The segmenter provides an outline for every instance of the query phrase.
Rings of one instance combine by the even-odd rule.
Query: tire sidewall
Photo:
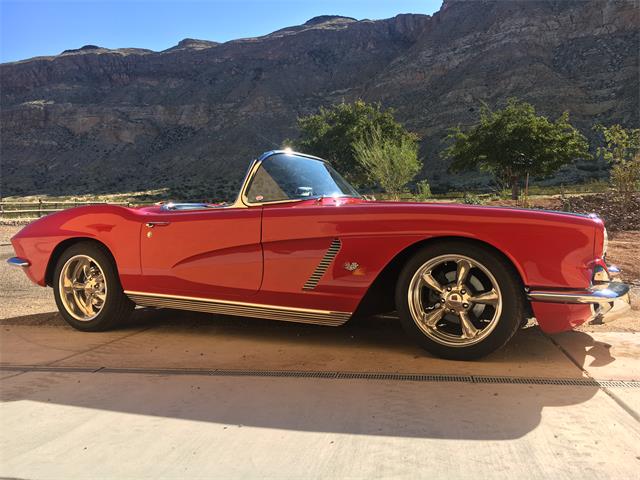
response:
[[[124,295],[113,259],[105,250],[97,244],[92,242],[81,242],[71,246],[62,253],[56,264],[53,277],[53,287],[56,304],[61,315],[74,328],[85,331],[101,331],[113,327],[114,319],[118,314],[117,310],[120,297]],[[80,321],[73,317],[67,310],[61,298],[59,283],[60,275],[65,264],[68,260],[77,255],[86,255],[99,264],[104,274],[107,287],[107,297],[104,305],[96,317],[87,321]]]
[[[524,314],[523,301],[523,290],[520,279],[512,266],[498,255],[488,249],[469,243],[454,241],[449,241],[423,247],[409,260],[401,271],[396,289],[396,304],[400,317],[401,323],[406,332],[422,347],[435,355],[445,358],[459,360],[473,360],[486,355],[500,348],[510,340],[517,330]],[[502,297],[502,309],[501,314],[493,331],[484,339],[474,345],[455,347],[439,343],[425,335],[415,322],[409,310],[408,289],[412,278],[416,272],[424,263],[437,256],[451,254],[463,255],[472,258],[486,267],[494,276],[500,289]]]

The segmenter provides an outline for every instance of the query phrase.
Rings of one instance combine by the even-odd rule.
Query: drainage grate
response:
[[[317,371],[280,371],[258,370],[211,370],[208,375],[215,376],[235,376],[268,377],[282,377],[305,378],[327,378],[331,379],[336,378],[338,374],[337,372]]]
[[[628,385],[628,382],[616,380],[594,380],[594,383],[601,387],[616,388],[620,388],[633,387],[633,385]],[[637,382],[630,382],[633,383],[639,383]]]
[[[443,375],[411,374],[388,372],[390,373],[362,372],[339,372],[336,377],[339,379],[357,379],[380,380],[412,381],[419,382],[461,382],[472,383],[472,376]]]
[[[542,385],[607,388],[640,388],[640,381],[624,380],[601,380],[586,378],[545,378],[523,377],[459,375],[433,374],[420,374],[389,372],[347,372],[323,371],[267,370],[206,369],[170,369],[136,368],[78,367],[15,365],[0,365],[0,371],[23,372],[54,372],[93,373],[163,375],[194,375],[240,377],[312,378],[346,380],[382,380],[420,382],[453,382],[483,384]]]
[[[164,369],[142,368],[128,368],[102,368],[95,373],[116,373],[139,374],[171,375],[210,375],[210,370],[194,369]]]
[[[597,382],[591,379],[584,378],[580,379],[562,378],[539,378],[517,377],[485,376],[473,376],[474,383],[480,383],[491,384],[495,383],[510,384],[522,384],[545,385],[581,386],[599,386]]]
[[[84,373],[94,373],[102,369],[99,367],[76,367],[54,366],[21,365],[0,365],[0,371],[35,372],[61,372]]]

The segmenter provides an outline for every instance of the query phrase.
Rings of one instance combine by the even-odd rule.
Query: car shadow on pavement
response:
[[[616,359],[612,356],[611,351],[612,345],[595,339],[587,333],[579,331],[570,331],[560,335],[571,336],[571,342],[574,347],[570,353],[563,349],[568,357],[569,356],[581,369],[584,364],[590,367],[601,367],[612,364]],[[587,357],[591,357],[591,361],[587,362]]]
[[[401,382],[395,381],[234,377],[212,377],[187,375],[71,373],[33,372],[2,380],[1,398],[3,402],[27,402],[30,406],[25,414],[25,421],[36,416],[39,409],[46,409],[49,415],[98,415],[98,411],[126,414],[131,421],[130,414],[194,421],[236,427],[248,427],[315,432],[450,439],[501,440],[519,438],[534,430],[540,422],[543,410],[566,406],[576,408],[575,416],[587,406],[581,406],[597,393],[597,388],[584,386],[577,387],[538,385],[478,385],[452,382],[442,383]]]
[[[56,349],[56,341],[65,345],[65,357],[74,350],[78,353],[62,364],[69,366],[117,367],[262,369],[354,371],[420,373],[436,373],[523,376],[582,377],[581,372],[536,328],[522,329],[506,347],[476,362],[455,362],[434,358],[416,345],[404,332],[396,318],[376,317],[347,322],[343,327],[328,327],[241,317],[220,316],[193,312],[150,308],[136,310],[126,324],[108,332],[85,333],[74,330],[55,312],[23,316],[0,320],[0,327],[36,327],[20,337],[27,338],[35,333],[42,337],[40,343],[51,340],[51,348]],[[9,357],[4,363],[33,363],[14,361]],[[109,348],[102,348],[102,342],[109,342]],[[120,343],[118,337],[127,338]]]
[[[617,359],[611,354],[612,345],[597,340],[587,333],[579,331],[571,331],[558,334],[552,336],[552,340],[565,354],[569,358],[581,369],[588,369],[594,367],[602,367],[613,364]],[[567,342],[572,346],[569,350],[567,347]]]
[[[384,319],[332,328],[180,312],[148,309],[137,311],[130,323],[118,331],[131,334],[120,344],[116,341],[58,364],[70,367],[85,364],[101,367],[140,367],[142,350],[163,340],[165,346],[144,355],[152,360],[135,373],[111,372],[36,371],[6,376],[1,380],[0,397],[3,402],[32,402],[29,415],[38,409],[62,406],[116,413],[189,420],[237,428],[252,427],[315,432],[449,439],[506,440],[525,436],[539,425],[543,410],[566,406],[582,409],[600,390],[593,385],[547,385],[496,383],[269,377],[256,374],[250,376],[154,373],[151,368],[211,368],[223,362],[223,367],[293,370],[389,371],[416,372],[434,367],[441,373],[469,373],[473,375],[505,374],[504,378],[522,376],[549,377],[566,358],[556,347],[539,355],[532,346],[551,344],[533,327],[520,332],[512,346],[479,362],[451,362],[429,357],[411,343],[395,320]],[[92,335],[73,331],[52,314],[4,319],[2,326],[33,325],[40,331],[43,324],[60,327],[65,335]],[[538,374],[527,367],[530,359],[544,371]],[[585,348],[598,348],[586,333],[584,337]],[[186,354],[182,346],[201,342]],[[230,351],[238,349],[243,351],[222,354],[226,342]],[[572,364],[577,379],[582,373]]]

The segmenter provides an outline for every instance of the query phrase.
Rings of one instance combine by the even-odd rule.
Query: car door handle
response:
[[[159,227],[162,226],[166,226],[170,224],[170,222],[147,222],[145,225],[149,228]]]

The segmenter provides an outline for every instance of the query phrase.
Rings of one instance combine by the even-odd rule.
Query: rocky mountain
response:
[[[399,120],[424,138],[421,153],[425,160],[424,172],[436,191],[448,188],[478,188],[489,180],[476,174],[448,175],[446,162],[439,157],[446,128],[476,122],[481,101],[500,106],[511,95],[532,102],[540,112],[554,117],[569,109],[573,123],[589,135],[593,123],[619,123],[631,127],[640,127],[640,8],[637,0],[530,0],[524,1],[446,0],[434,16],[408,14],[376,21],[324,15],[265,36],[221,43],[186,38],[173,48],[159,52],[135,48],[112,50],[92,45],[50,56],[0,65],[2,195],[120,192],[169,187],[172,197],[220,198],[233,193],[251,158],[296,136],[296,118],[333,103],[361,98],[395,108]],[[590,162],[563,171],[558,181],[576,181],[604,175],[603,167]]]

